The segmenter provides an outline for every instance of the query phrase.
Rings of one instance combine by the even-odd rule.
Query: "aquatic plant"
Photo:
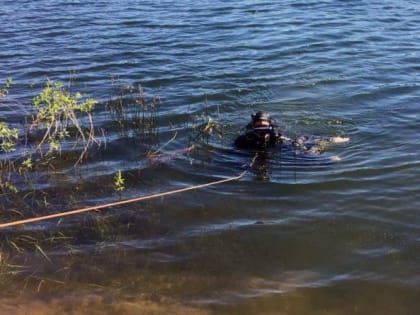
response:
[[[96,141],[89,139],[91,129],[93,131],[95,114],[104,114],[98,108],[85,111],[81,108],[85,98],[77,93],[73,94],[64,89],[59,83],[48,81],[41,93],[34,98],[34,115],[31,121],[31,128],[25,132],[13,130],[14,136],[9,140],[17,150],[7,158],[5,153],[0,155],[0,161],[6,160],[10,167],[5,173],[8,187],[4,186],[4,190],[10,194],[10,199],[4,203],[5,195],[0,189],[0,222],[9,222],[24,217],[41,216],[58,210],[75,209],[82,204],[80,199],[98,186],[92,187],[91,182],[79,182],[73,187],[56,187],[44,190],[38,186],[36,178],[32,186],[21,190],[20,180],[28,175],[28,182],[47,168],[51,174],[60,173],[66,165],[66,160],[71,161],[70,168],[81,147],[82,152],[72,169],[77,171],[85,169],[80,164],[84,158],[97,159],[108,147],[100,146],[99,150],[88,151]],[[64,224],[66,219],[58,221],[56,226],[31,229],[17,229],[3,234],[0,239],[0,290],[12,285],[18,289],[22,286],[34,292],[53,290],[58,286],[72,287],[68,279],[74,265],[86,264],[86,256],[80,255],[79,244],[87,241],[95,243],[95,250],[99,253],[106,243],[127,235],[137,229],[144,221],[138,219],[136,211],[124,209],[121,214],[110,210],[109,215],[94,213],[78,218],[78,224]],[[170,149],[179,131],[174,132],[173,136],[165,142],[159,144],[159,97],[150,99],[145,97],[143,90],[140,86],[130,97],[126,95],[108,102],[105,108],[113,112],[116,124],[104,132],[119,132],[143,141],[144,157],[154,163],[175,159],[177,155],[195,154],[196,143],[202,152],[208,152],[210,148],[200,144],[208,143],[213,135],[221,136],[221,125],[217,119],[207,114],[198,115],[191,126],[192,115],[188,115],[186,120],[190,127],[185,130],[187,136],[194,135],[194,142],[187,147],[177,150]],[[130,186],[134,172],[119,170],[101,178],[101,193],[113,191],[120,195]],[[41,268],[34,271],[30,267],[34,265],[45,266],[45,270],[57,265],[63,267],[53,275],[47,274]],[[66,150],[69,145],[76,146],[79,142],[78,150]],[[23,138],[28,131],[29,146],[25,147],[27,143]],[[57,256],[53,254],[56,250],[67,253]],[[118,106],[110,109],[109,104]]]
[[[202,114],[194,117],[192,128],[191,138],[190,141],[194,143],[207,143],[214,134],[218,139],[223,139],[223,125],[219,121],[214,119],[206,113],[204,111]]]
[[[19,132],[20,131],[16,128],[11,128],[4,122],[0,121],[0,150],[6,153],[13,151],[15,149],[15,145],[18,138]]]
[[[15,146],[18,139],[19,134],[19,130],[16,128],[11,128],[4,122],[0,120],[0,154],[7,154],[15,150]],[[13,192],[17,192],[17,188],[10,180],[10,175],[15,169],[15,164],[7,158],[0,158],[0,192],[4,192],[6,191]],[[9,89],[12,82],[11,78],[8,78],[6,81],[4,86],[0,86],[0,99],[4,98],[9,92]]]
[[[11,128],[4,122],[0,121],[0,153],[2,151],[7,153],[13,151],[14,149],[15,144],[18,138],[19,131],[15,128]],[[12,82],[12,78],[8,78],[5,82],[4,86],[0,86],[0,99],[4,98],[9,92],[9,88],[10,88]]]
[[[48,80],[40,93],[33,98],[33,116],[24,118],[30,127],[12,128],[5,122],[0,121],[0,195],[1,201],[0,205],[1,221],[11,219],[32,213],[39,208],[48,209],[48,194],[37,190],[33,183],[31,172],[46,169],[56,170],[65,161],[75,161],[74,166],[80,164],[87,156],[88,150],[94,144],[100,144],[95,135],[94,110],[98,102],[79,93],[72,93],[59,82]],[[105,108],[119,119],[119,130],[124,130],[135,135],[142,135],[145,142],[152,143],[157,141],[158,127],[157,113],[160,101],[158,97],[147,99],[142,88],[139,84],[136,91],[133,87],[122,90],[120,97],[110,101]],[[110,181],[114,183],[114,190],[120,193],[125,190],[125,180],[120,170]],[[8,94],[12,80],[8,79],[1,89],[0,101]],[[24,193],[20,194],[19,189],[25,185]],[[18,148],[19,152],[13,155],[8,155]],[[68,150],[69,145],[78,150]]]
[[[118,170],[114,177],[114,188],[116,192],[121,192],[125,190],[125,185],[124,183],[125,181],[122,175],[121,170]]]
[[[44,89],[33,98],[33,105],[34,113],[32,117],[25,117],[30,126],[30,130],[9,127],[5,122],[0,121],[0,191],[4,197],[8,193],[17,193],[18,189],[15,183],[19,179],[17,175],[23,176],[25,183],[27,179],[26,173],[31,170],[34,166],[38,167],[49,166],[56,158],[55,152],[61,153],[61,148],[64,142],[75,147],[79,145],[80,153],[75,160],[75,165],[79,164],[86,156],[89,148],[94,143],[100,144],[95,135],[95,131],[93,119],[93,110],[98,101],[91,98],[85,97],[80,93],[71,93],[64,88],[62,83],[48,80]],[[21,156],[15,155],[13,159],[8,154],[16,150],[17,146],[25,146],[28,142],[29,137],[31,144],[36,147],[36,153],[30,148],[22,148]],[[9,77],[0,89],[0,100],[8,94],[12,81]]]
[[[106,146],[101,146],[95,135],[97,131],[94,121],[95,115],[104,113],[98,109],[97,101],[86,97],[79,93],[72,93],[60,83],[48,80],[40,93],[33,98],[33,116],[28,118],[30,129],[23,129],[12,128],[5,123],[0,124],[0,139],[2,146],[0,150],[0,222],[9,222],[21,217],[40,216],[44,213],[51,213],[55,204],[59,204],[61,209],[71,209],[80,206],[80,195],[92,189],[91,183],[78,183],[76,187],[54,188],[54,195],[36,186],[36,181],[32,182],[39,171],[50,170],[54,173],[59,173],[67,161],[74,162],[72,170],[78,170],[81,162],[87,157],[90,148],[96,143],[100,149],[94,153],[106,150]],[[144,145],[144,158],[155,163],[173,159],[180,154],[189,154],[195,150],[196,146],[209,141],[212,135],[221,136],[221,124],[208,114],[197,115],[191,126],[191,116],[187,117],[189,126],[185,131],[195,140],[185,148],[168,152],[163,149],[171,144],[176,138],[178,131],[174,133],[173,137],[163,144],[159,144],[159,112],[160,101],[159,97],[147,98],[142,87],[138,84],[137,88],[125,85],[118,96],[104,104],[111,116],[113,125],[109,131],[105,125],[104,132],[119,132],[126,136],[137,137]],[[12,270],[11,265],[22,260],[26,264],[28,255],[34,255],[47,261],[52,260],[48,252],[56,245],[61,246],[79,239],[91,239],[104,240],[126,232],[132,225],[131,221],[125,224],[122,218],[110,216],[94,215],[83,217],[80,227],[68,229],[64,226],[54,231],[40,229],[28,232],[16,230],[0,238],[0,269]],[[106,185],[102,185],[101,189],[114,191],[120,194],[127,189],[127,182],[132,176],[119,170],[105,179]],[[40,288],[44,279],[35,279],[36,289]],[[78,150],[67,150],[68,146],[74,146]],[[26,182],[27,186],[22,189],[22,182]],[[65,200],[56,197],[66,195]],[[92,153],[89,158],[96,158]]]
[[[89,147],[94,143],[99,143],[95,137],[95,131],[92,113],[97,101],[91,98],[83,98],[81,93],[76,93],[73,94],[65,90],[61,82],[53,82],[48,80],[44,89],[40,94],[34,97],[33,102],[36,112],[32,125],[32,127],[44,130],[43,137],[36,146],[41,154],[50,154],[53,152],[60,151],[63,140],[73,137],[76,146],[80,141],[82,144],[82,150],[76,164],[80,163],[86,155]],[[81,122],[82,118],[86,118],[88,122],[88,126],[86,129]],[[43,145],[48,144],[48,149],[44,152]]]
[[[149,99],[145,95],[143,87],[138,83],[137,87],[130,85],[124,85],[119,88],[116,96],[112,95],[110,99],[106,104],[106,108],[109,112],[113,121],[118,127],[120,133],[124,136],[129,136],[133,135],[142,137],[145,142],[156,142],[158,137],[158,112],[160,105],[160,99],[157,95]]]
[[[4,86],[0,86],[0,98],[2,98],[6,96],[9,92],[9,89],[12,83],[12,77],[11,79],[10,77],[5,80]]]

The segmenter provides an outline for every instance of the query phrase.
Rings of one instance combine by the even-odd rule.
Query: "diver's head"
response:
[[[275,142],[274,136],[274,132],[272,123],[271,118],[269,114],[265,112],[260,111],[255,114],[251,115],[252,119],[252,133],[254,138],[254,142],[256,146],[261,147],[265,147],[270,145],[274,140]]]
[[[272,125],[271,120],[271,118],[269,114],[265,112],[259,111],[255,114],[251,115],[252,120],[252,124],[253,128],[265,127],[269,127]]]

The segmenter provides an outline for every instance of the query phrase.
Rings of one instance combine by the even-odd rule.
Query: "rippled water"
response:
[[[14,83],[7,99],[0,102],[1,119],[17,124],[30,109],[31,99],[41,88],[47,78],[66,81],[76,76],[73,88],[90,94],[106,104],[117,86],[142,84],[147,94],[160,96],[158,148],[169,140],[177,130],[177,138],[162,150],[168,153],[188,147],[190,140],[186,125],[204,112],[223,125],[223,139],[215,137],[191,154],[177,154],[150,164],[144,156],[149,147],[140,136],[124,135],[114,128],[110,116],[98,109],[98,125],[107,131],[108,144],[75,173],[70,166],[33,175],[37,179],[35,190],[46,194],[52,212],[73,206],[96,204],[119,199],[112,189],[113,176],[120,168],[128,181],[123,198],[199,184],[239,174],[253,154],[232,149],[231,143],[257,109],[271,112],[285,135],[350,136],[348,143],[331,146],[320,156],[295,155],[285,148],[273,152],[241,180],[201,190],[108,210],[99,215],[85,215],[27,226],[22,230],[7,230],[10,237],[40,232],[72,236],[45,248],[46,260],[35,248],[15,260],[25,268],[2,293],[2,313],[53,313],[242,314],[415,314],[420,313],[420,214],[419,132],[420,74],[420,6],[417,1],[125,1],[3,1],[0,7],[0,81],[12,76]]]

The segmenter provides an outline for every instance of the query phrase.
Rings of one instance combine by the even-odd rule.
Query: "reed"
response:
[[[129,85],[124,85],[118,89],[116,95],[111,95],[110,99],[105,106],[106,109],[110,114],[112,120],[117,127],[122,136],[133,136],[142,137],[145,142],[156,142],[158,138],[158,113],[160,106],[160,99],[157,95],[151,98],[146,97],[143,87],[139,83],[136,87]]]

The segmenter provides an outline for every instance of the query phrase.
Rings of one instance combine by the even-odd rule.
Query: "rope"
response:
[[[92,211],[97,211],[106,208],[122,205],[133,203],[137,202],[156,198],[199,189],[232,181],[238,180],[244,176],[248,171],[247,169],[238,175],[227,178],[206,183],[187,187],[179,189],[164,192],[160,193],[147,195],[130,199],[122,200],[115,202],[94,206],[72,210],[64,212],[57,213],[49,215],[24,219],[7,223],[0,224],[0,229],[3,228],[15,226],[57,218],[61,218],[64,217]],[[252,166],[254,162],[256,157],[254,157],[252,161],[248,166]]]

